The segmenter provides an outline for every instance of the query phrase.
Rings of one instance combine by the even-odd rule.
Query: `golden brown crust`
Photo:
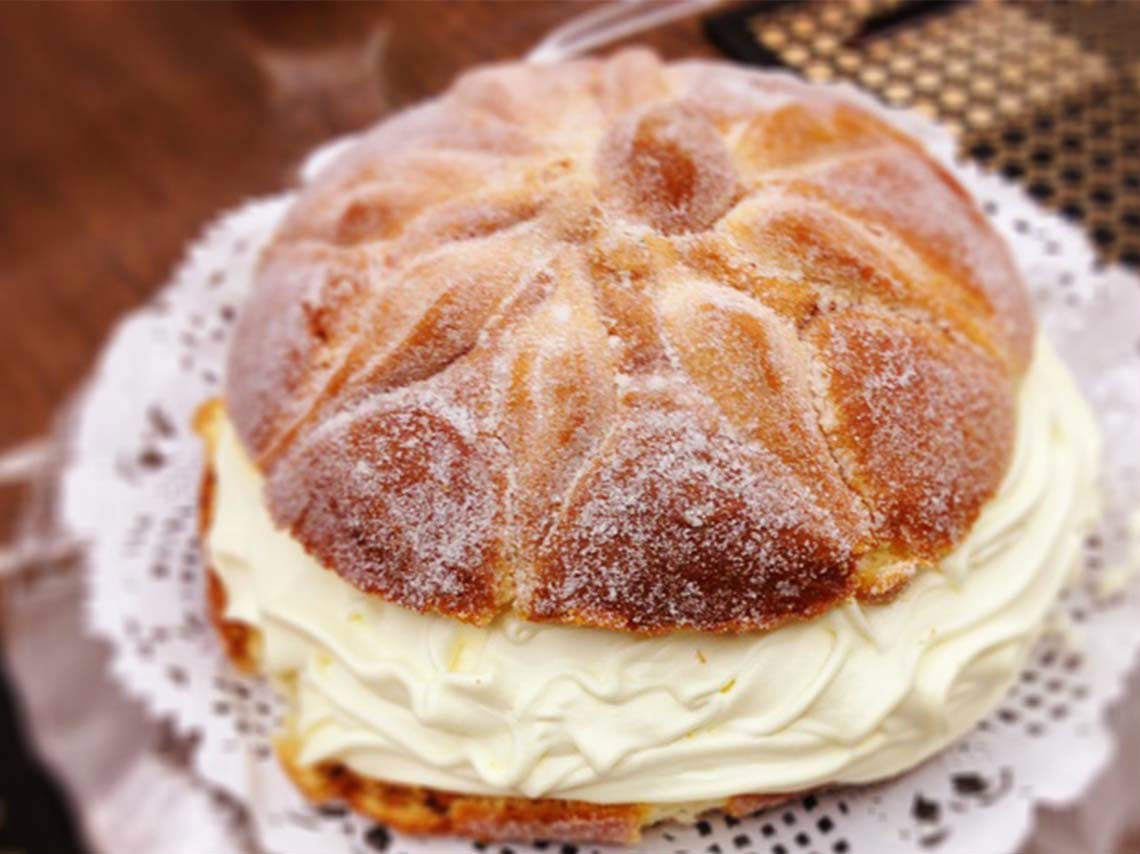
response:
[[[343,802],[360,814],[389,825],[405,833],[423,835],[457,835],[484,841],[527,841],[545,839],[600,843],[629,844],[636,842],[650,811],[648,805],[632,804],[605,805],[563,800],[484,797],[448,793],[429,788],[399,785],[363,778],[341,763],[326,762],[313,766],[301,766],[296,761],[294,747],[285,739],[278,741],[278,755],[286,772],[306,797],[315,803]]]
[[[595,804],[582,801],[469,796],[422,787],[403,786],[364,778],[342,764],[330,761],[309,767],[296,763],[295,748],[286,738],[278,741],[278,757],[289,776],[308,799],[315,803],[343,802],[364,816],[389,825],[405,833],[423,835],[457,835],[482,841],[523,842],[542,840],[612,844],[632,844],[639,841],[642,831],[668,815],[668,807],[645,804]],[[791,795],[738,795],[725,800],[722,810],[735,817],[742,817],[790,799]]]
[[[917,145],[877,118],[826,90],[711,62],[665,65],[644,50],[552,66],[507,65],[472,71],[442,97],[384,122],[306,188],[267,250],[236,332],[227,372],[226,403],[240,436],[266,478],[269,511],[315,557],[360,589],[409,608],[485,625],[508,607],[526,618],[650,633],[763,629],[823,612],[850,596],[886,601],[960,540],[1003,477],[1011,455],[1014,391],[1030,355],[1034,325],[1027,293],[1005,247],[960,186]]]
[[[1013,386],[996,361],[970,347],[943,339],[937,331],[903,318],[889,318],[867,309],[845,309],[817,319],[809,333],[832,366],[826,382],[827,432],[834,451],[848,469],[849,478],[877,509],[880,547],[894,555],[904,554],[918,560],[932,560],[962,538],[992,492],[992,472],[1001,471],[1012,453],[1015,414]]]

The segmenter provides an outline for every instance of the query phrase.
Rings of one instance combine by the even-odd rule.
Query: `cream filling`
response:
[[[999,701],[1022,664],[1074,562],[1086,523],[1098,510],[1099,431],[1069,373],[1041,339],[1021,389],[1015,450],[1009,473],[963,543],[934,571],[921,572],[893,603],[874,607],[849,602],[816,619],[760,634],[712,635],[684,632],[651,639],[600,629],[531,624],[507,614],[485,629],[407,610],[363,594],[317,563],[285,532],[275,528],[262,502],[262,482],[224,416],[216,423],[216,505],[207,548],[228,593],[227,617],[258,627],[263,637],[263,667],[292,697],[290,732],[304,764],[336,758],[364,776],[461,792],[668,804],[719,799],[738,793],[777,793],[884,778],[913,766],[967,730]]]

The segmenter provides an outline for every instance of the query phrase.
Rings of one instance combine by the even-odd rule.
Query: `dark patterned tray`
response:
[[[704,20],[706,34],[728,54],[751,63],[787,66],[813,81],[847,80],[868,89],[893,106],[908,106],[947,125],[957,134],[962,153],[1022,183],[1036,199],[1086,227],[1102,259],[1140,267],[1140,2],[1125,0],[1098,2],[916,2],[909,0],[750,3]]]

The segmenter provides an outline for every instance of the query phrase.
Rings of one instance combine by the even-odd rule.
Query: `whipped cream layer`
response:
[[[217,498],[207,549],[228,593],[227,615],[262,632],[262,667],[292,697],[289,731],[302,764],[335,758],[365,776],[459,792],[668,804],[721,799],[732,794],[794,792],[832,783],[860,783],[905,771],[963,733],[998,702],[1021,666],[1052,604],[1073,568],[1086,524],[1098,509],[1099,430],[1072,377],[1041,338],[1021,388],[1015,453],[1007,477],[966,538],[935,570],[920,572],[896,601],[876,607],[849,602],[816,619],[761,633],[711,635],[688,632],[649,638],[600,629],[531,624],[507,614],[485,629],[406,610],[360,592],[323,567],[272,522],[262,501],[262,481],[223,414],[213,426]]]

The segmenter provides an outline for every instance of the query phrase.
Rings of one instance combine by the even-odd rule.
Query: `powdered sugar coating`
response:
[[[967,346],[947,341],[936,331],[904,319],[859,309],[847,309],[819,318],[810,331],[829,370],[826,399],[834,414],[825,428],[861,492],[870,498],[880,536],[897,552],[911,552],[917,558],[933,558],[964,535],[986,493],[987,473],[1000,470],[1012,451],[1014,412],[1012,383],[1002,375],[999,363]]]
[[[595,163],[601,196],[623,214],[652,226],[663,233],[672,234],[706,229],[726,212],[740,192],[731,158],[716,128],[694,108],[681,102],[664,102],[633,111],[613,126],[600,143]]]
[[[306,187],[264,257],[231,352],[225,399],[240,436],[266,475],[269,511],[321,561],[356,586],[402,605],[484,624],[509,607],[526,617],[644,632],[753,630],[821,612],[851,595],[884,596],[960,540],[1003,476],[1011,451],[1014,389],[1027,360],[1034,326],[1024,288],[1001,243],[963,193],[916,145],[862,110],[794,81],[715,63],[663,64],[645,50],[553,66],[503,65],[470,72],[442,97],[383,122]]]
[[[567,499],[565,513],[539,551],[536,568],[518,588],[518,604],[533,617],[636,630],[658,630],[663,626],[719,630],[773,625],[793,614],[808,615],[851,592],[852,574],[832,571],[853,561],[849,530],[844,530],[808,480],[797,476],[763,445],[740,439],[710,405],[684,389],[688,382],[665,377],[662,390],[654,382],[639,383],[628,395],[622,421]]]
[[[890,230],[894,237],[927,259],[930,265],[952,278],[959,288],[985,301],[993,310],[994,319],[1001,325],[1012,356],[1020,366],[1029,359],[1034,333],[1028,294],[1019,279],[1007,248],[954,180],[930,160],[914,151],[874,151],[855,161],[832,166],[796,183],[799,187],[819,194],[850,214]]]
[[[275,465],[267,486],[272,514],[310,550],[320,555],[356,586],[420,609],[441,607],[461,618],[474,618],[506,601],[497,579],[502,561],[503,494],[505,489],[501,447],[478,439],[468,409],[434,395],[399,392],[344,410],[300,437]]]

